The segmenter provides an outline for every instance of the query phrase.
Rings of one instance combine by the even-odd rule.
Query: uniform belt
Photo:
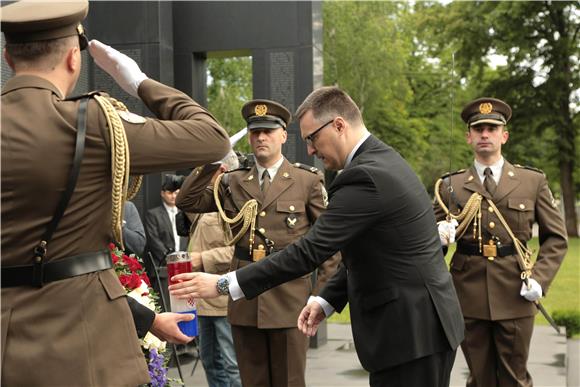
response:
[[[483,256],[483,254],[480,250],[479,245],[476,244],[458,243],[457,248],[457,252],[461,254],[468,255]],[[503,245],[497,246],[497,257],[502,257],[517,254],[516,250],[513,244]]]
[[[237,259],[249,261],[255,261],[258,259],[254,259],[250,254],[249,249],[241,247],[240,248],[237,244],[235,247],[234,255]],[[266,250],[264,250],[266,256],[273,252],[278,251],[276,250],[271,250],[273,251],[269,252]],[[256,252],[256,248],[252,251]]]
[[[113,265],[109,251],[103,251],[85,253],[49,262],[43,264],[43,283],[61,280],[89,273],[111,269]],[[34,286],[33,271],[33,265],[23,265],[23,266],[1,267],[1,287],[30,286]]]

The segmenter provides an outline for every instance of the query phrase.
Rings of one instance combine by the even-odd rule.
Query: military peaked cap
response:
[[[485,97],[470,102],[465,106],[461,114],[462,119],[467,123],[468,127],[474,126],[483,123],[488,123],[496,125],[506,125],[512,115],[512,109],[508,104],[501,100],[493,98]]]
[[[2,7],[1,12],[1,29],[8,43],[25,43],[55,39],[78,35],[80,48],[84,49],[88,44],[81,22],[87,15],[89,5],[87,0],[79,0],[62,2],[54,1],[22,0]]]
[[[248,102],[243,106],[241,112],[244,119],[247,123],[248,130],[259,129],[275,129],[281,127],[285,129],[291,120],[291,112],[282,105],[274,101],[262,99],[257,99]]]

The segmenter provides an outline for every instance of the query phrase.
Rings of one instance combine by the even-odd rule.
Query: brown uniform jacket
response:
[[[232,218],[249,199],[256,199],[259,204],[256,229],[261,229],[265,236],[275,242],[274,250],[280,250],[306,233],[326,206],[326,201],[322,174],[291,164],[285,159],[264,197],[261,191],[256,166],[249,169],[239,169],[226,174],[227,183],[223,183],[220,189],[220,199],[225,212]],[[317,282],[313,290],[310,274],[274,288],[251,300],[242,299],[234,302],[230,301],[228,315],[231,324],[261,328],[286,328],[295,327],[298,316],[310,295],[317,292],[334,273],[339,261],[338,255],[326,262],[319,268]],[[217,210],[213,195],[213,187],[207,187],[215,170],[206,166],[198,175],[194,172],[185,180],[177,199],[177,206],[185,211],[198,212],[213,212]],[[231,266],[233,270],[253,263],[235,256]],[[249,244],[249,231],[238,241],[237,246],[248,250]],[[265,241],[256,233],[254,248],[261,244],[265,246]],[[297,219],[291,228],[289,224],[289,217]]]
[[[42,288],[22,287],[2,288],[2,385],[81,385],[86,386],[135,385],[147,382],[149,378],[124,291],[112,269],[49,283]],[[19,75],[9,80],[2,91],[1,174],[1,229],[2,267],[32,264],[32,254],[54,213],[58,201],[63,193],[72,162],[79,101],[65,101],[57,88],[47,80],[29,75]],[[146,80],[139,86],[139,95],[152,112],[163,120],[147,119],[135,124],[124,121],[130,151],[131,173],[139,174],[191,167],[221,158],[229,148],[227,135],[210,114],[184,94],[152,80]],[[105,250],[111,240],[111,157],[106,120],[96,101],[91,100],[88,105],[86,147],[77,184],[69,204],[47,249],[47,262],[86,252]]]
[[[228,272],[230,267],[234,252],[234,246],[225,246],[224,232],[220,224],[218,212],[212,213],[202,214],[199,218],[190,239],[188,250],[190,252],[200,252],[203,266],[203,271],[207,273],[218,274],[224,274]],[[223,295],[212,299],[196,299],[197,315],[202,316],[227,316],[228,296]],[[194,268],[194,271],[200,271],[201,268]]]
[[[469,170],[460,171],[445,177],[440,189],[443,201],[455,215],[458,209],[463,207],[474,191],[483,195],[481,225],[484,244],[495,235],[504,246],[512,244],[506,229],[502,226],[496,214],[490,210],[485,198],[490,198],[503,216],[517,238],[525,243],[531,239],[533,222],[538,222],[540,247],[532,272],[532,277],[539,282],[545,295],[556,274],[567,251],[567,238],[562,217],[556,205],[544,174],[539,171],[511,164],[505,160],[500,180],[493,198],[485,190],[473,165]],[[452,259],[450,269],[461,305],[464,317],[487,320],[499,320],[533,316],[537,311],[535,305],[520,296],[521,280],[519,267],[515,255],[498,257],[491,261],[481,255],[477,256],[460,254],[456,252]],[[460,242],[477,244],[473,237],[473,225],[469,225]],[[445,219],[445,214],[435,201],[436,217],[438,221]],[[449,195],[447,188],[450,182],[453,188],[454,195]]]

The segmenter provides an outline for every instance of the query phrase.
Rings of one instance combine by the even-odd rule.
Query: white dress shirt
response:
[[[176,225],[176,220],[175,218],[178,211],[177,207],[171,207],[169,206],[164,202],[162,203],[165,209],[166,210],[171,222],[174,239],[174,251],[180,251],[180,238],[177,232]]]
[[[499,180],[500,180],[504,163],[504,159],[502,156],[497,162],[491,165],[485,165],[481,163],[474,159],[474,165],[481,183],[483,184],[485,178],[484,171],[488,166],[491,169],[493,178],[496,184],[499,184]]]

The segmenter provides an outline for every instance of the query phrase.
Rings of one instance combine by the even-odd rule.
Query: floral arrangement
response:
[[[158,313],[160,309],[157,303],[158,298],[153,290],[140,258],[133,254],[127,255],[114,244],[112,242],[109,247],[114,268],[121,284],[127,292],[128,296],[133,298],[141,304]],[[141,344],[145,358],[148,364],[148,368],[152,387],[159,387],[171,385],[172,379],[168,378],[167,373],[168,369],[167,364],[167,360],[164,355],[166,348],[166,342],[162,341],[148,331],[145,337],[141,340]]]

